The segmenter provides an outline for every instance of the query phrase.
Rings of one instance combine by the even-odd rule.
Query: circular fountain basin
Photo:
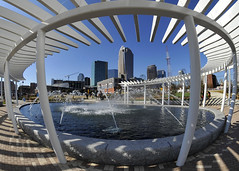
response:
[[[182,142],[188,108],[179,106],[167,106],[167,110],[161,106],[140,106],[134,105],[130,106],[122,105],[119,106],[120,111],[113,109],[116,122],[120,129],[119,133],[114,133],[103,131],[115,126],[112,118],[112,113],[108,111],[108,114],[101,114],[99,106],[96,114],[87,114],[83,112],[86,110],[79,110],[83,106],[72,105],[68,108],[62,104],[51,104],[51,108],[53,112],[53,117],[56,122],[55,125],[58,131],[59,138],[64,149],[66,151],[70,154],[80,159],[98,163],[111,164],[138,165],[146,165],[160,163],[170,161],[177,159]],[[201,150],[206,147],[217,138],[223,127],[225,119],[224,114],[218,111],[210,109],[200,108],[199,119],[200,121],[197,126],[190,152],[191,154]],[[36,140],[46,145],[50,146],[49,138],[43,124],[38,121],[41,115],[40,112],[33,114],[28,111],[29,105],[21,108],[21,111],[27,116],[17,115],[18,122],[22,129]],[[92,134],[80,131],[80,135],[74,135],[76,131],[74,128],[73,133],[69,133],[69,129],[61,130],[63,127],[59,123],[62,112],[61,111],[63,105],[65,111],[62,122],[68,124],[71,131],[73,127],[78,129],[78,126],[73,126],[75,122],[71,121],[65,122],[68,120],[67,115],[73,115],[74,120],[81,118],[86,125],[87,119],[91,121],[92,127],[86,127]],[[96,124],[95,118],[100,117],[104,124]],[[128,137],[127,133],[132,134],[132,130],[136,135]],[[127,131],[123,124],[129,127],[131,131]],[[131,124],[128,118],[132,117],[133,122]],[[31,108],[39,108],[36,104]],[[169,114],[168,110],[169,108],[172,114]],[[178,121],[171,115],[173,114],[178,120]],[[99,137],[98,135],[104,133],[104,135]],[[127,111],[134,111],[131,113],[127,113]],[[164,113],[162,116],[158,113]],[[94,131],[97,128],[99,132]],[[79,104],[82,105],[89,105],[87,104]],[[176,131],[171,131],[175,128]],[[104,107],[103,109],[108,110]],[[89,118],[94,118],[93,120]]]
[[[98,103],[80,103],[76,104],[68,103],[52,103],[50,104],[53,120],[57,131],[88,137],[105,139],[126,140],[152,139],[178,135],[184,133],[187,118],[188,108],[184,108],[172,106],[153,106],[131,105],[124,105],[120,104],[110,105],[104,102]],[[44,125],[44,123],[39,104],[32,105],[28,105],[21,108],[21,113],[22,113],[31,120],[39,124]],[[199,110],[197,128],[203,127],[212,121],[215,117],[213,113],[207,110]]]

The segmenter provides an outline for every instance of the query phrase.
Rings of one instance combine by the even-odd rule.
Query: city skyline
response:
[[[61,52],[53,54],[53,56],[48,56],[45,61],[46,69],[46,80],[47,84],[50,84],[51,78],[60,79],[65,79],[65,75],[77,72],[84,73],[85,77],[91,77],[91,63],[97,60],[108,61],[109,65],[108,68],[117,68],[118,62],[118,51],[121,46],[129,47],[134,53],[135,58],[134,61],[134,76],[138,77],[142,74],[146,75],[147,66],[154,64],[161,69],[167,71],[166,54],[165,47],[168,46],[168,50],[170,55],[172,75],[177,75],[178,70],[184,68],[190,72],[189,63],[189,54],[188,45],[182,46],[179,44],[174,45],[171,43],[175,35],[174,34],[167,40],[166,44],[162,44],[162,38],[166,28],[164,26],[170,22],[170,19],[165,17],[161,17],[159,25],[161,29],[158,30],[155,37],[154,42],[149,42],[151,27],[145,27],[152,25],[152,16],[139,16],[139,20],[141,41],[137,42],[134,24],[127,24],[133,22],[127,22],[133,20],[133,16],[124,15],[119,17],[127,39],[127,42],[123,42],[118,34],[116,29],[111,29],[110,33],[114,39],[114,43],[108,42],[102,34],[96,31],[95,33],[102,41],[101,45],[91,41],[91,46],[86,46],[79,43],[79,48],[71,48],[70,46],[68,51],[61,50]],[[34,62],[30,67],[28,67],[24,73],[26,80],[23,84],[30,84],[30,82],[36,82],[36,74],[35,76],[36,67]],[[27,17],[32,18],[24,12],[2,1],[0,5],[5,6]],[[100,19],[107,28],[115,28],[108,17],[101,17]],[[201,62],[203,67],[206,63],[206,59],[205,56],[201,54]],[[73,8],[73,4],[70,2],[65,2],[65,4],[69,9]],[[83,21],[88,27],[94,30],[93,26],[89,22]],[[33,3],[39,6],[43,6],[38,2],[33,0],[29,0]],[[183,24],[181,21],[176,29],[179,30]],[[197,2],[193,2],[188,5],[192,8]],[[77,75],[73,75],[70,79],[77,80]],[[88,1],[90,4],[98,1]],[[46,10],[53,15],[54,14],[47,9]],[[59,0],[62,4],[64,0]],[[38,22],[38,19],[33,19]],[[177,3],[172,1],[171,3]]]
[[[108,69],[108,78],[112,78],[112,77],[116,78],[120,78],[118,76],[118,68],[116,69]],[[77,72],[69,75],[64,76],[68,78],[70,78],[73,75],[78,74],[77,77],[76,81],[83,81],[85,77],[84,74],[85,73],[81,73]],[[166,71],[164,70],[157,70],[157,66],[155,64],[151,64],[153,65],[147,66],[147,70],[146,72],[148,76],[148,72],[149,68],[150,67],[154,66],[155,67],[157,76],[160,75],[157,73],[162,72],[164,72],[163,75],[166,75]],[[179,70],[178,73],[180,75],[182,70]],[[154,77],[157,78],[162,78],[160,77]],[[75,80],[70,79],[73,81]],[[183,74],[185,74],[184,71]],[[108,61],[103,61],[106,62]],[[62,80],[64,80],[63,78]],[[109,66],[109,63],[108,64]]]

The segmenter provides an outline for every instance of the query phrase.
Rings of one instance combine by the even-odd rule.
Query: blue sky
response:
[[[147,66],[155,64],[158,68],[167,71],[166,52],[166,47],[167,45],[171,61],[171,69],[172,75],[176,75],[180,69],[186,69],[187,72],[190,72],[190,62],[188,45],[184,46],[179,45],[181,41],[175,45],[171,43],[177,32],[177,31],[174,32],[169,39],[166,44],[162,44],[161,41],[171,18],[161,17],[161,18],[155,39],[153,43],[149,41],[153,16],[145,16],[139,15],[140,34],[141,42],[137,42],[134,24],[133,16],[124,15],[126,16],[119,16],[119,20],[120,20],[128,42],[123,42],[109,17],[101,17],[100,19],[112,36],[115,43],[111,43],[103,36],[87,21],[82,21],[101,39],[102,43],[99,45],[91,41],[91,47],[77,42],[79,44],[79,48],[72,48],[70,47],[68,51],[62,51],[58,54],[56,53],[52,56],[48,56],[46,59],[46,78],[47,84],[50,84],[52,78],[57,79],[67,79],[65,76],[72,73],[79,72],[84,74],[85,76],[90,77],[91,73],[91,63],[96,60],[108,61],[108,69],[118,69],[118,54],[119,50],[122,45],[131,49],[134,55],[134,76],[138,77],[142,74],[146,75]],[[28,84],[31,82],[36,82],[36,67],[33,63],[24,73],[25,80],[23,84]],[[73,8],[73,4],[71,4],[70,0],[58,0],[62,3],[69,9]],[[0,1],[0,5],[7,7],[29,17],[28,15],[12,7],[6,3]],[[205,55],[201,54],[201,66],[205,65],[206,61]],[[189,8],[194,8],[196,0],[189,4]],[[77,80],[77,75],[72,75],[69,80]],[[178,2],[175,0],[166,0],[166,2],[174,3]],[[182,20],[176,30],[180,29],[183,24]],[[91,0],[87,3],[99,2],[99,0]],[[30,0],[34,3],[41,6],[36,0]],[[214,1],[212,5],[216,3],[218,1]]]

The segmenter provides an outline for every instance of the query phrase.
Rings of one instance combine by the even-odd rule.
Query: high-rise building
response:
[[[78,78],[77,76],[77,81],[81,81],[84,82],[85,80],[84,74],[83,73],[79,73]]]
[[[118,70],[116,69],[109,69],[108,72],[108,78],[118,78]]]
[[[33,94],[34,94],[37,87],[37,83],[30,83],[30,93]]]
[[[157,78],[157,67],[155,65],[151,65],[147,67],[147,79],[149,80]]]
[[[219,84],[217,80],[217,78],[214,74],[210,74],[208,75],[207,76],[207,87],[210,88],[216,88]]]
[[[128,80],[133,77],[133,55],[132,51],[128,48],[123,46],[122,45],[119,51],[118,66],[118,77],[124,79],[124,80]]]
[[[108,62],[102,61],[95,61],[92,63],[91,74],[91,86],[96,86],[97,84],[97,82],[104,80],[108,78]]]
[[[55,84],[54,83],[54,79],[52,77],[51,81],[51,85]]]
[[[85,77],[85,86],[90,86],[90,78],[89,77]]]
[[[162,78],[166,77],[166,71],[164,70],[158,70],[157,72],[157,76],[158,78]]]

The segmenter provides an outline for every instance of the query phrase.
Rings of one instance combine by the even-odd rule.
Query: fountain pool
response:
[[[155,106],[125,105],[119,104],[110,106],[106,103],[99,103],[89,104],[85,103],[75,104],[50,103],[54,122],[61,143],[65,151],[81,159],[97,163],[112,164],[138,165],[153,164],[174,160],[177,158],[181,145],[187,117],[188,108],[179,106],[167,106],[167,110],[162,106]],[[218,111],[201,108],[200,111],[195,135],[190,153],[194,153],[201,150],[209,145],[220,133],[224,124],[224,115]],[[49,138],[45,129],[41,112],[39,112],[40,107],[39,104],[34,104],[29,112],[29,105],[25,105],[19,109],[23,115],[17,115],[18,122],[22,129],[39,142],[49,145]],[[109,130],[114,130],[115,126],[112,116],[113,109],[115,119],[120,130],[116,132]],[[64,114],[61,125],[59,124],[63,108]],[[169,109],[175,117],[168,113]]]
[[[51,109],[56,130],[76,135],[97,138],[124,140],[129,140],[148,139],[179,135],[183,133],[185,128],[188,109],[189,108],[167,107],[168,108],[160,106],[146,106],[132,105],[128,106],[124,105],[114,105],[111,107],[101,101],[100,103],[89,104],[85,103],[73,104],[67,104],[63,106],[62,103],[51,103]],[[35,104],[29,111],[29,105],[28,105],[21,108],[21,112],[28,118],[36,123],[44,125],[42,113],[41,115],[39,104]],[[200,110],[199,115],[199,120],[197,126],[197,128],[203,127],[214,119],[214,115],[212,112],[205,110]],[[115,126],[111,114],[112,110],[115,116],[115,120],[120,130],[116,134],[106,130],[110,130]],[[169,110],[174,114],[178,121],[170,115]],[[62,110],[64,110],[64,115],[60,124]]]

